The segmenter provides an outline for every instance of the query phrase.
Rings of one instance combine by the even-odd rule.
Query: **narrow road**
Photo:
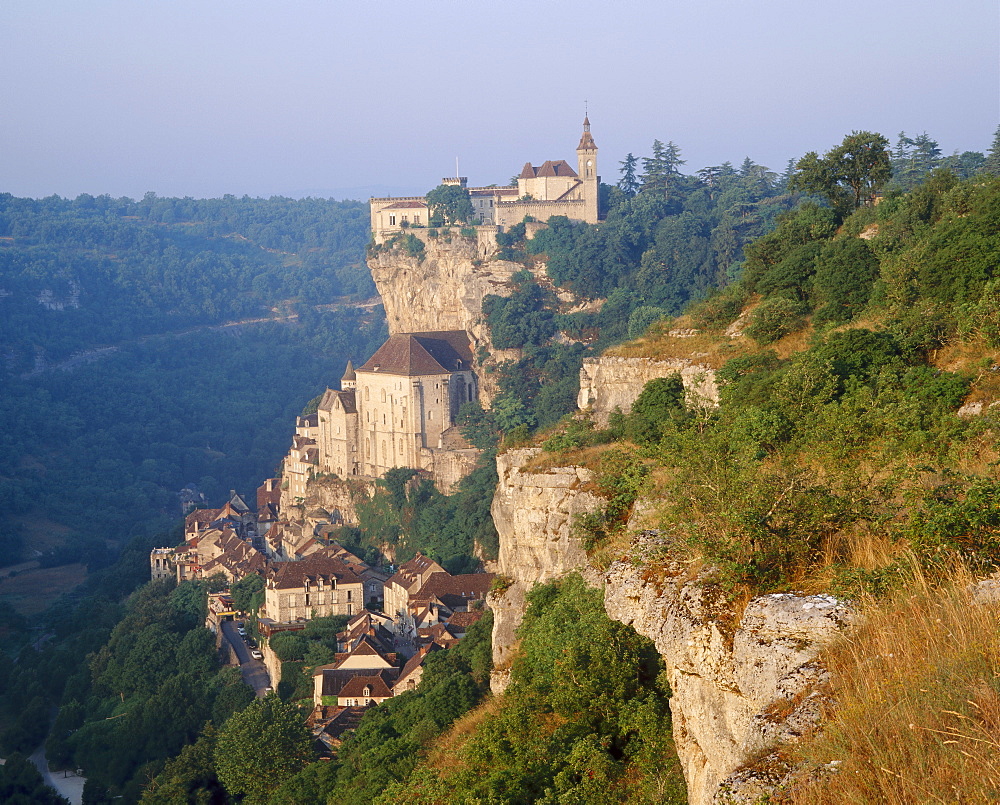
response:
[[[73,805],[81,805],[85,778],[72,772],[58,771],[54,773],[50,772],[45,755],[45,742],[28,758],[41,774],[46,785],[50,786]]]
[[[248,646],[237,630],[237,624],[232,621],[223,621],[221,625],[223,635],[232,647],[240,663],[242,677],[245,683],[253,689],[258,698],[265,696],[267,688],[271,686],[269,674],[263,662],[253,659],[250,655]]]

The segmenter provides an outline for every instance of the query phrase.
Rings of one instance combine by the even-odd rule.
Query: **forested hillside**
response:
[[[352,307],[375,290],[362,261],[369,230],[365,204],[314,199],[168,199],[149,194],[140,201],[102,197],[28,199],[0,196],[0,335],[3,347],[0,448],[0,502],[9,518],[0,546],[0,565],[37,557],[49,568],[84,562],[91,570],[109,562],[126,539],[170,528],[181,513],[177,492],[191,483],[213,503],[234,487],[246,495],[273,472],[287,444],[290,426],[304,402],[333,380],[347,358],[367,357],[385,335],[379,310]],[[0,584],[0,595],[26,612],[36,612],[52,601],[31,601],[22,578]],[[240,319],[265,320],[232,327],[218,325]],[[69,359],[83,352],[89,360]]]
[[[932,175],[915,166],[942,161],[924,136],[892,150],[883,138],[859,131],[823,155],[809,154],[780,176],[749,161],[683,175],[678,147],[657,142],[647,160],[625,159],[620,186],[605,189],[608,220],[595,228],[557,219],[531,240],[519,226],[500,238],[504,256],[530,266],[545,260],[552,284],[521,274],[514,295],[483,303],[496,345],[524,347],[524,359],[500,367],[502,392],[492,410],[463,408],[465,435],[488,451],[531,442],[543,447],[540,463],[590,466],[605,507],[575,525],[596,567],[627,554],[627,521],[638,499],[664,540],[662,557],[648,557],[644,572],[652,580],[674,562],[713,568],[717,594],[734,608],[759,591],[825,591],[871,608],[873,628],[834,658],[848,703],[822,739],[795,750],[807,771],[783,796],[795,802],[885,802],[884,781],[902,779],[919,763],[934,769],[935,796],[947,801],[958,789],[987,802],[997,794],[994,759],[1000,659],[989,617],[969,619],[968,573],[995,570],[1000,562],[1000,480],[996,474],[1000,351],[1000,184],[988,159],[966,154]],[[21,319],[0,402],[14,427],[4,432],[0,487],[16,528],[7,531],[11,551],[43,532],[60,534],[48,563],[86,558],[94,570],[80,594],[39,618],[38,646],[26,645],[29,622],[12,614],[5,626],[21,657],[0,659],[2,749],[28,751],[42,739],[48,708],[61,706],[49,750],[60,763],[83,764],[91,779],[89,801],[318,803],[410,799],[419,802],[682,802],[684,791],[669,733],[669,687],[652,644],[606,617],[600,595],[574,576],[532,592],[508,689],[502,698],[489,695],[489,616],[456,647],[432,655],[419,688],[372,709],[332,761],[316,761],[293,702],[307,693],[300,678],[252,705],[198,633],[205,583],[147,585],[126,598],[149,568],[150,532],[177,517],[175,489],[192,481],[210,495],[257,484],[286,445],[290,420],[350,357],[369,353],[385,333],[378,317],[350,308],[327,310],[341,293],[369,291],[351,268],[350,248],[319,236],[326,203],[286,201],[145,199],[112,211],[117,201],[6,200],[11,209],[50,204],[55,219],[109,221],[167,258],[185,243],[183,266],[162,274],[141,259],[143,248],[98,241],[59,260],[40,220],[9,233],[3,304]],[[472,567],[471,549],[496,537],[484,510],[494,479],[484,466],[450,499],[394,473],[361,512],[363,533],[344,534],[365,550],[388,542],[404,552],[425,546],[456,572]],[[581,357],[617,344],[612,354],[661,358],[699,355],[721,382],[718,408],[689,407],[678,377],[655,381],[603,431],[574,411]],[[329,660],[331,623],[284,645],[282,659],[298,669]],[[55,361],[72,354],[71,327],[81,328],[85,346],[119,346],[117,353],[71,369],[34,372],[36,353]],[[91,274],[130,329],[118,339],[91,302]],[[275,309],[299,315],[289,322],[187,331]],[[571,313],[555,297],[561,287],[600,303]],[[887,684],[908,694],[898,713],[887,713],[882,695]],[[846,156],[864,151],[876,158],[861,175],[849,174]],[[286,231],[267,232],[262,219],[287,207]],[[309,260],[330,260],[336,281],[308,273]],[[208,283],[218,298],[207,308],[187,284]],[[853,750],[872,725],[878,713],[879,745]],[[835,762],[846,771],[833,779],[812,773]],[[944,730],[971,761],[946,751]],[[944,621],[949,640],[934,640],[934,623]],[[129,314],[132,293],[149,316]],[[939,592],[958,590],[945,608]]]

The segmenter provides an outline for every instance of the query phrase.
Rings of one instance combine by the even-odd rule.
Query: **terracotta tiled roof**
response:
[[[454,576],[446,572],[434,573],[413,597],[418,600],[437,598],[447,605],[447,598],[452,597],[464,600],[473,600],[483,598],[489,590],[494,576],[488,573],[466,574]]]
[[[392,692],[386,682],[381,676],[374,675],[372,676],[356,676],[347,681],[338,694],[339,697],[374,698],[387,698],[392,696]],[[368,694],[363,692],[368,688]]]
[[[456,371],[472,369],[472,356],[467,334],[463,331],[445,331],[433,333],[399,334],[391,336],[358,371],[383,373],[410,376],[445,374]]]
[[[461,629],[467,628],[480,620],[484,614],[482,610],[471,610],[464,612],[455,612],[448,620],[449,625]]]
[[[313,580],[336,578],[339,584],[363,584],[350,567],[338,559],[320,555],[316,555],[302,560],[277,563],[270,568],[269,575],[269,585],[275,589],[297,589],[302,587],[305,579]]]
[[[188,514],[185,519],[186,525],[197,524],[207,525],[217,519],[220,513],[221,509],[196,509]]]
[[[529,163],[531,162],[526,162],[518,178],[528,179],[535,178],[536,174],[536,169]]]
[[[353,679],[358,677],[367,678],[379,678],[387,690],[397,677],[400,669],[394,668],[381,669],[376,674],[370,669],[338,669],[322,668],[322,675],[321,696],[338,696],[347,684]]]
[[[400,201],[382,208],[383,209],[402,209],[425,208],[428,206],[426,202],[418,201]]]
[[[577,177],[578,175],[574,169],[564,160],[557,160],[553,161],[549,160],[542,164],[537,170],[536,176],[541,177]]]

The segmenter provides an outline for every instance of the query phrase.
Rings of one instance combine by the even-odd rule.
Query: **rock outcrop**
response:
[[[591,480],[591,471],[577,467],[558,467],[535,471],[525,470],[525,464],[541,452],[536,448],[511,450],[497,458],[499,481],[491,512],[501,540],[496,571],[507,587],[502,593],[491,595],[490,606],[494,613],[493,642],[493,660],[498,670],[494,677],[494,691],[505,688],[505,670],[509,664],[515,643],[515,631],[523,617],[526,593],[537,583],[550,581],[574,570],[581,570],[590,583],[599,584],[600,574],[588,568],[586,553],[580,541],[571,534],[574,518],[600,506],[603,500],[581,488]]]
[[[606,428],[611,413],[617,408],[626,413],[650,380],[679,373],[684,383],[688,407],[714,406],[718,404],[718,392],[714,370],[691,359],[654,360],[649,358],[603,356],[596,358],[585,358],[580,373],[580,390],[578,398],[578,408],[592,410],[595,425]]]
[[[654,642],[666,665],[672,690],[671,706],[674,737],[687,782],[690,804],[754,802],[776,784],[783,773],[769,753],[777,744],[793,741],[818,722],[827,672],[816,660],[820,650],[853,616],[849,608],[829,596],[767,595],[752,599],[735,625],[725,603],[715,599],[704,577],[689,578],[680,565],[655,574],[643,570],[643,553],[657,548],[655,534],[647,533],[637,547],[637,562],[615,562],[605,576],[605,607],[610,618],[629,625]]]
[[[519,357],[519,350],[499,351],[492,349],[488,328],[482,316],[482,301],[489,294],[509,296],[513,289],[512,276],[525,268],[517,263],[493,259],[496,250],[495,227],[476,227],[474,236],[462,236],[460,228],[440,229],[436,237],[430,237],[426,228],[409,231],[425,245],[421,255],[411,255],[398,244],[382,246],[369,256],[367,262],[384,305],[390,334],[450,330],[465,330],[470,334],[474,355],[485,349],[496,361]],[[494,395],[490,374],[478,371],[481,395],[487,404]]]

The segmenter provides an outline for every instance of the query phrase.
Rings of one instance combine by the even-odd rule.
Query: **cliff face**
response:
[[[510,583],[506,590],[491,597],[490,605],[494,613],[493,642],[493,660],[499,670],[494,677],[494,690],[501,690],[507,681],[504,671],[511,658],[515,642],[514,632],[521,622],[525,607],[525,594],[537,583],[550,581],[574,570],[587,569],[587,557],[580,541],[570,534],[575,516],[594,510],[602,503],[598,497],[580,488],[592,478],[589,470],[575,467],[553,468],[538,472],[524,471],[524,466],[540,450],[532,448],[508,451],[497,458],[499,481],[491,510],[500,538],[500,547],[496,572]],[[595,584],[599,583],[599,574],[591,570],[588,580]]]
[[[648,533],[638,547],[640,563],[615,562],[605,577],[605,607],[610,618],[630,625],[654,642],[666,665],[672,690],[671,706],[674,737],[687,782],[689,802],[698,805],[720,802],[754,802],[779,782],[784,770],[769,753],[780,743],[793,741],[818,722],[827,672],[815,659],[823,646],[851,619],[851,610],[829,596],[768,595],[755,598],[747,606],[737,624],[727,625],[727,614],[701,578],[686,578],[680,566],[668,568],[668,575],[646,580],[641,564],[642,551],[655,546],[655,537]]]
[[[515,631],[523,617],[527,592],[534,586],[578,569],[591,584],[603,584],[608,617],[629,625],[654,642],[665,663],[672,689],[673,733],[688,785],[690,803],[697,805],[719,802],[754,802],[773,787],[784,773],[769,753],[777,744],[794,740],[819,717],[826,672],[815,660],[821,648],[848,620],[851,614],[838,602],[826,596],[767,595],[752,600],[734,625],[732,613],[703,577],[688,578],[680,564],[652,575],[645,570],[644,556],[658,547],[655,532],[645,532],[635,547],[636,560],[615,562],[605,575],[589,567],[583,546],[571,533],[574,516],[597,508],[602,500],[581,488],[592,478],[589,470],[567,466],[532,473],[523,467],[539,450],[522,448],[498,457],[499,483],[491,510],[500,536],[500,553],[497,570],[508,586],[503,593],[493,595],[490,602],[494,615],[493,650],[496,669],[492,682],[498,694],[507,686],[509,664],[516,649]]]
[[[507,296],[512,292],[512,276],[524,267],[516,263],[491,259],[496,250],[495,231],[489,227],[478,227],[475,237],[462,237],[458,228],[453,228],[447,236],[442,228],[437,237],[428,237],[428,230],[414,229],[409,231],[425,245],[421,256],[412,256],[399,245],[383,247],[368,257],[368,265],[385,307],[390,334],[400,333],[466,329],[472,339],[474,355],[483,347],[498,360],[518,357],[517,350],[497,351],[492,349],[488,329],[482,317],[482,300],[489,294]],[[487,404],[493,395],[489,374],[478,372],[482,397]]]
[[[606,427],[611,413],[617,408],[626,414],[645,386],[650,380],[680,373],[683,381],[689,407],[714,406],[718,404],[718,390],[713,369],[689,359],[664,360],[660,361],[648,358],[604,356],[584,359],[580,374],[580,390],[578,398],[578,408],[592,410],[595,425]]]

